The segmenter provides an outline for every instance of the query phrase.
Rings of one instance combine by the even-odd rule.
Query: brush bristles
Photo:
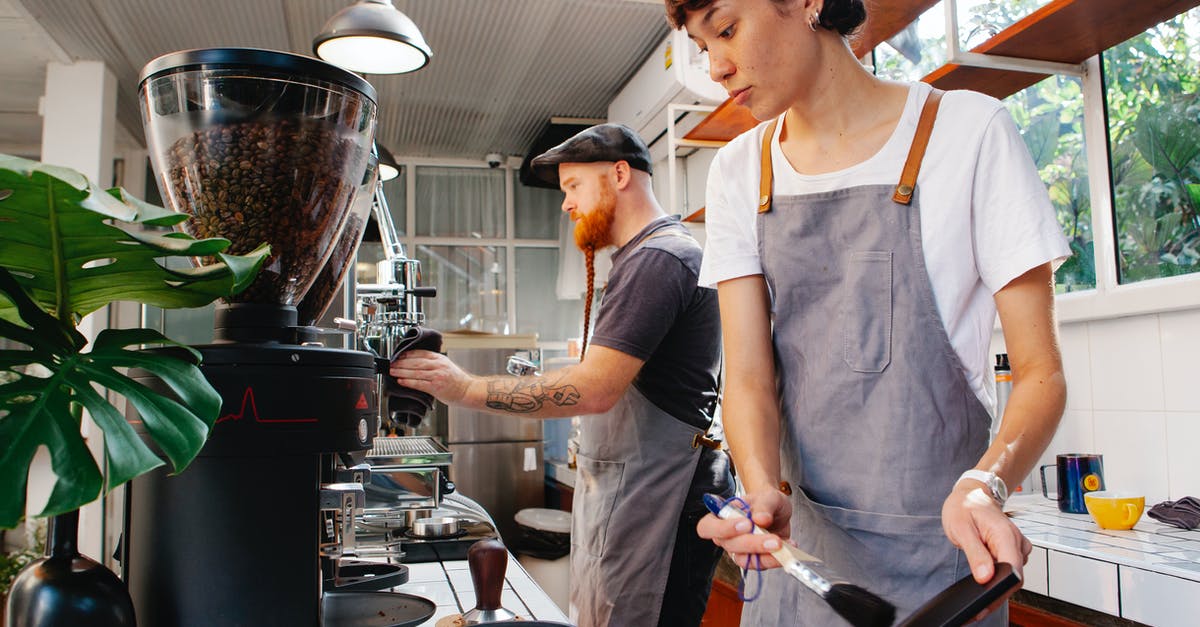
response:
[[[856,585],[844,583],[838,583],[833,585],[825,596],[827,603],[840,615],[855,627],[891,627],[895,619],[896,609],[891,603]]]

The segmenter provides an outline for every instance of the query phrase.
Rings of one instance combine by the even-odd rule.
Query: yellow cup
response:
[[[1109,491],[1095,491],[1084,494],[1085,505],[1090,515],[1101,528],[1117,530],[1127,530],[1132,528],[1140,518],[1144,510],[1145,500],[1144,496],[1127,492]]]

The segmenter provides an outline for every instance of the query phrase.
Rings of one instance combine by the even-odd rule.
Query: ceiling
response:
[[[393,0],[394,4],[417,24],[434,53],[431,63],[412,75],[368,75],[379,94],[379,140],[399,156],[481,159],[488,153],[523,156],[552,117],[606,118],[608,103],[668,31],[661,0]],[[118,144],[140,145],[142,136],[136,84],[141,67],[158,55],[187,48],[242,46],[282,50],[311,55],[311,42],[328,18],[352,0],[0,0],[0,150],[37,157],[41,133],[38,100],[44,91],[45,66],[50,61],[102,60],[118,79]]]

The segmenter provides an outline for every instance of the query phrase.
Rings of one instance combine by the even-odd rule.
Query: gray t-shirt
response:
[[[704,429],[709,427],[718,402],[718,383],[721,358],[721,334],[716,290],[696,286],[703,250],[676,216],[669,216],[654,220],[612,256],[613,266],[599,307],[595,328],[590,343],[620,351],[646,361],[634,380],[635,387],[655,405],[683,422]]]

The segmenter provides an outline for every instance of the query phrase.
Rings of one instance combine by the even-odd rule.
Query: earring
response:
[[[820,21],[819,12],[814,12],[813,16],[809,19],[809,26],[811,31],[816,32],[817,28],[816,28]]]

